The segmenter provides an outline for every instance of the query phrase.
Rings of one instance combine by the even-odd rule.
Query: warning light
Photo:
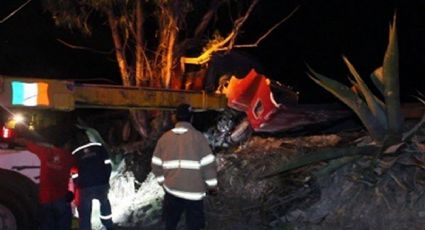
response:
[[[5,126],[4,127],[8,129],[15,129],[17,124],[21,124],[24,123],[25,119],[23,115],[21,114],[14,114],[13,116],[9,118],[5,124]]]
[[[3,126],[2,131],[2,138],[7,139],[11,138],[13,137],[13,133],[14,133],[12,129],[7,128]]]
[[[16,122],[14,123],[23,123],[24,121],[24,116],[21,114],[16,114],[13,116],[13,120]]]

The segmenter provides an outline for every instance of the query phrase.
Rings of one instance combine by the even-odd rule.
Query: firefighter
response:
[[[85,130],[78,130],[76,134],[76,139],[77,147],[72,152],[76,160],[77,174],[72,175],[73,179],[78,191],[79,199],[78,205],[79,221],[79,230],[91,230],[92,199],[97,199],[100,204],[100,219],[102,224],[108,229],[112,229],[113,225],[111,207],[108,197],[109,187],[109,179],[111,172],[111,161],[106,149],[101,143],[95,142],[90,142]]]
[[[70,171],[75,162],[68,148],[64,145],[63,140],[56,140],[54,144],[40,142],[36,142],[22,138],[19,138],[15,141],[19,144],[25,145],[29,151],[35,154],[40,160],[41,165],[40,172],[39,199],[41,206],[41,219],[40,230],[67,230],[71,229],[72,217],[71,202],[73,198],[73,194],[68,189],[68,184],[70,181]],[[56,147],[58,146],[64,146],[64,148]]]
[[[205,137],[191,125],[192,114],[191,107],[187,104],[182,104],[177,107],[175,117],[177,122],[174,128],[164,133],[158,141],[153,154],[152,161],[152,170],[159,184],[163,186],[165,193],[163,204],[163,214],[166,229],[176,229],[178,223],[181,215],[185,213],[187,229],[201,229],[205,227],[205,220],[203,206],[203,200],[207,192],[217,192],[217,176],[215,157]]]

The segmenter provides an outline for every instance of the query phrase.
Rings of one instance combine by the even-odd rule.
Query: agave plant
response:
[[[402,134],[403,123],[403,118],[401,110],[399,91],[399,55],[397,41],[396,18],[395,15],[389,30],[389,42],[384,56],[383,65],[375,70],[370,76],[373,83],[376,87],[381,95],[374,95],[362,79],[357,71],[347,58],[343,56],[343,59],[354,79],[349,79],[352,84],[351,88],[316,72],[309,67],[310,73],[307,73],[311,79],[331,93],[352,109],[360,119],[372,137],[378,145],[390,146],[401,142],[407,138],[407,136],[415,131],[411,130],[404,135]],[[416,130],[423,122],[423,118],[420,124],[416,126]]]

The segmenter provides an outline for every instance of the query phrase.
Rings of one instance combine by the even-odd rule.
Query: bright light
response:
[[[111,204],[112,212],[112,218],[114,223],[124,227],[151,226],[161,221],[162,207],[162,198],[164,195],[164,190],[158,183],[155,177],[151,172],[140,186],[136,186],[137,181],[133,173],[127,169],[125,160],[121,160],[117,165],[113,164],[113,170],[109,181],[110,187],[108,196]],[[99,218],[100,212],[99,202],[97,200],[93,200],[92,215],[92,230],[104,230]],[[89,128],[87,132],[95,142],[101,142],[100,135],[96,130]]]
[[[8,128],[4,127],[2,129],[2,137],[6,139],[9,138],[13,137],[12,136],[12,130]]]
[[[124,159],[110,177],[110,188],[108,196],[110,200],[112,208],[113,222],[121,226],[128,227],[134,227],[142,225],[149,226],[161,220],[162,200],[164,193],[163,189],[158,184],[153,174],[151,172],[138,189],[135,186],[136,179],[130,171],[126,170],[125,162]],[[92,223],[92,229],[97,230],[103,229],[99,219],[100,211],[99,203],[97,200],[93,200]]]
[[[17,123],[23,123],[24,121],[24,116],[21,114],[16,114],[13,116],[13,120]]]

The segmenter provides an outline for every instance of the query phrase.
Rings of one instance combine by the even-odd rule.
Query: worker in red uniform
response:
[[[41,164],[40,173],[39,195],[39,199],[41,206],[41,230],[68,230],[71,228],[72,218],[72,212],[70,203],[73,199],[72,194],[68,189],[68,185],[70,178],[70,170],[74,163],[74,159],[70,151],[65,148],[56,147],[62,145],[62,143],[55,143],[57,146],[45,143],[38,143],[28,140],[20,138],[17,142],[23,144],[25,144],[28,150],[38,156]]]
[[[186,104],[182,104],[177,107],[176,116],[177,123],[174,128],[163,134],[157,143],[152,159],[152,170],[155,175],[158,182],[163,186],[165,193],[163,208],[163,216],[165,220],[166,229],[176,229],[177,225],[182,214],[186,213],[186,228],[193,230],[203,229],[205,226],[205,220],[203,206],[203,200],[207,192],[216,192],[217,186],[217,173],[215,157],[206,139],[203,135],[190,124],[192,115],[190,106]]]

